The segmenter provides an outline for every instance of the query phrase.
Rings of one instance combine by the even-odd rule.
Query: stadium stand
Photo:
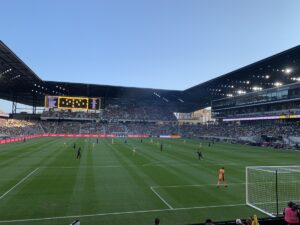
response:
[[[39,122],[31,122],[22,120],[8,119],[0,119],[0,138],[5,139],[3,138],[8,138],[22,136],[27,136],[35,134],[39,134],[43,133],[43,132],[40,126]]]
[[[279,148],[286,148],[299,150],[300,138],[300,129],[298,123],[274,124],[256,124],[251,123],[239,124],[233,123],[211,124],[180,124],[177,122],[168,122],[162,121],[154,122],[150,121],[136,122],[133,121],[129,122],[108,122],[115,121],[114,119],[107,121],[87,121],[62,119],[54,121],[43,121],[45,120],[30,121],[10,119],[0,119],[0,132],[1,138],[5,138],[38,134],[113,134],[117,136],[124,136],[141,134],[156,137],[163,135],[180,135],[184,138],[196,138],[214,140],[224,141],[232,143],[239,143],[259,146]],[[141,115],[134,115],[136,119]]]

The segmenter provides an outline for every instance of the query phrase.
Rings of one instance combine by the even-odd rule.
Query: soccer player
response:
[[[227,184],[225,180],[225,171],[224,167],[220,168],[219,171],[218,182],[217,187],[219,188],[221,183],[223,183],[226,188],[227,186]]]
[[[160,150],[162,153],[163,149],[163,144],[161,142],[160,146]]]
[[[204,159],[201,151],[197,151],[199,161],[200,159]]]
[[[133,155],[135,155],[136,151],[136,146],[134,146],[132,152],[133,150]]]
[[[76,144],[75,142],[73,146],[74,150],[76,149]]]
[[[78,149],[76,158],[79,159],[81,158],[81,147],[78,148]]]

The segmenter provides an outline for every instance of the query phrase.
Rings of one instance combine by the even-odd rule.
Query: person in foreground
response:
[[[300,223],[300,214],[296,204],[292,202],[288,202],[288,207],[284,208],[283,213],[284,217],[284,221],[289,225],[299,225]]]
[[[211,219],[206,219],[205,224],[206,225],[214,225]]]
[[[251,218],[251,222],[252,220],[251,225],[260,225],[258,221],[258,219],[256,215],[253,215]]]
[[[155,225],[159,225],[160,223],[160,219],[159,218],[155,218],[155,222],[154,220],[155,224]]]

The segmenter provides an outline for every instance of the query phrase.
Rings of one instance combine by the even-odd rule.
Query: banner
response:
[[[158,137],[162,138],[171,139],[177,139],[182,137],[179,135],[161,135]]]
[[[4,144],[16,142],[21,141],[27,140],[35,138],[46,137],[62,137],[69,138],[67,137],[74,138],[79,137],[79,138],[83,137],[84,138],[117,138],[117,135],[113,134],[35,134],[37,135],[25,136],[14,138],[9,138],[4,140],[0,140],[0,144]],[[135,134],[137,135],[128,135],[128,138],[149,138],[149,135],[139,134]]]

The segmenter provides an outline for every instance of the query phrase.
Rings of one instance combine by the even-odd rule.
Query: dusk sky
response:
[[[30,67],[37,75],[46,80],[90,83],[182,90],[224,74],[300,44],[300,0],[294,0],[179,0],[70,0],[51,0],[46,1],[30,0],[0,0],[0,39]],[[9,112],[11,107],[7,102],[0,100],[0,109]]]

